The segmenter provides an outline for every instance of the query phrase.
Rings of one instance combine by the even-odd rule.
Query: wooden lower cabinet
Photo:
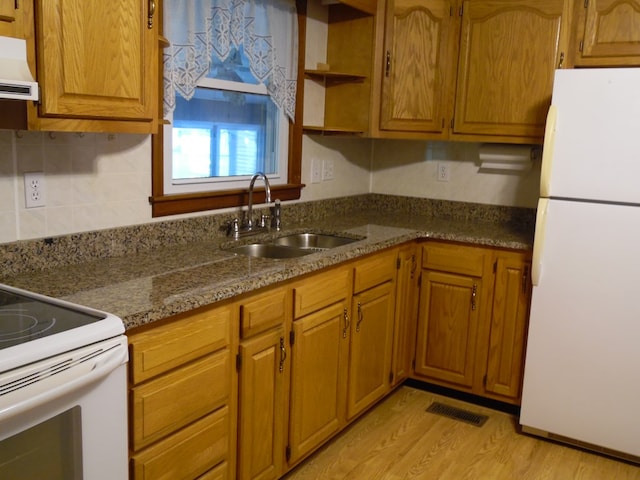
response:
[[[228,304],[198,310],[128,332],[130,355],[129,374],[130,424],[130,477],[135,480],[194,479],[213,471],[227,471],[227,478],[235,477],[235,467],[236,409],[236,377],[231,354],[237,344],[238,333],[232,331],[232,325],[237,322]]]
[[[456,385],[471,388],[473,384],[475,361],[475,351],[480,311],[474,304],[474,300],[482,290],[481,279],[461,275],[426,270],[422,275],[416,351],[415,372],[431,379],[436,379]]]
[[[352,302],[353,321],[351,327],[351,335],[348,382],[347,418],[350,420],[383,396],[389,391],[391,380],[391,358],[393,342],[395,283],[390,280],[373,288],[354,295]]]
[[[462,391],[518,405],[520,400],[524,351],[531,293],[530,270],[530,253],[439,242],[429,242],[423,246],[415,361],[413,377]]]
[[[512,403],[518,403],[531,286],[529,253],[431,241],[421,244],[413,242],[222,303],[129,331],[130,467],[131,479],[276,480],[312,453],[408,376]]]
[[[495,395],[501,398],[520,399],[524,358],[531,294],[530,267],[530,254],[523,252],[497,252],[495,263],[495,279],[490,327],[488,334],[488,347],[484,385],[487,394]]]
[[[350,320],[348,307],[344,299],[293,322],[293,331],[290,418],[289,425],[289,463],[294,464],[344,427],[346,415],[346,384],[349,338],[348,329]]]
[[[396,289],[393,342],[392,369],[392,386],[396,386],[410,376],[415,350],[415,336],[417,319],[419,266],[419,248],[416,242],[411,242],[398,248]]]
[[[289,288],[277,286],[249,296],[240,301],[239,309],[240,331],[241,340],[237,357],[236,367],[238,371],[238,430],[237,479],[242,480],[271,480],[279,478],[284,471],[288,401],[286,397],[288,390],[290,370],[289,335],[292,314],[291,295]]]
[[[287,356],[288,338],[286,344],[284,325],[280,327],[241,342],[239,357],[239,388],[238,455],[237,478],[243,480],[266,480],[277,479],[283,472],[285,441],[285,427],[284,418],[286,413],[285,392],[286,381],[289,369]]]

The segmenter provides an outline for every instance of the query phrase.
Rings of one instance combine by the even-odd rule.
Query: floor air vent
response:
[[[444,416],[480,427],[488,420],[488,416],[475,413],[470,411],[436,402],[433,402],[427,409],[426,411],[432,413]]]

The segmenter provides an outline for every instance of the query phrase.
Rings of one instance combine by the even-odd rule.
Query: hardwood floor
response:
[[[285,480],[347,480],[398,480],[402,479],[477,480],[529,479],[534,480],[615,480],[640,479],[640,467],[603,456],[521,434],[516,431],[517,419],[511,415],[409,387],[403,386],[328,444],[287,475]],[[478,427],[425,411],[433,400],[489,416],[485,424]]]

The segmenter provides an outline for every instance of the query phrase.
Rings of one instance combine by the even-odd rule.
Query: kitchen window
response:
[[[185,3],[177,0],[167,0],[164,4],[164,29],[170,43],[164,54],[164,88],[163,98],[165,125],[153,139],[153,216],[158,216],[243,205],[247,198],[246,192],[251,176],[260,170],[269,176],[274,198],[283,200],[300,198],[300,164],[301,136],[301,129],[293,120],[296,110],[296,81],[299,74],[297,64],[298,19],[292,0],[246,0],[231,3],[227,0],[209,0]],[[289,37],[276,38],[262,33],[269,29],[279,31],[290,31]],[[275,27],[263,19],[280,14],[280,23]],[[282,65],[277,62],[283,56],[288,58]],[[245,25],[238,30],[235,25]]]

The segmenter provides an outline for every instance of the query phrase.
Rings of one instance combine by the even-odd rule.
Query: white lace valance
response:
[[[297,69],[297,18],[294,0],[164,0],[164,33],[172,46],[164,50],[164,112],[166,116],[174,110],[176,93],[188,100],[193,96],[198,81],[209,73],[212,57],[224,61],[233,50],[242,48],[249,61],[250,70],[257,80],[265,85],[273,101],[289,118],[294,119]]]

